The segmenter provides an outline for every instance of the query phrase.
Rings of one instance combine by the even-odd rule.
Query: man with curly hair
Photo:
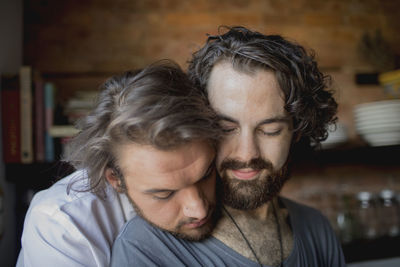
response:
[[[290,160],[295,153],[301,153],[300,147],[311,142],[315,145],[326,138],[328,125],[335,122],[337,105],[328,86],[329,79],[320,72],[314,59],[302,46],[276,35],[265,35],[240,27],[234,27],[222,34],[208,37],[206,44],[194,54],[189,66],[189,75],[196,85],[207,93],[210,104],[218,115],[218,122],[224,133],[224,137],[219,144],[216,165],[221,178],[223,193],[222,216],[213,232],[211,237],[202,242],[194,242],[173,238],[158,229],[138,224],[127,224],[113,248],[113,266],[126,266],[133,262],[139,265],[179,266],[345,266],[341,247],[327,219],[315,210],[278,196],[282,187],[289,176]]]

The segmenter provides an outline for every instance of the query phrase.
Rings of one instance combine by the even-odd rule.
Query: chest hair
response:
[[[263,220],[250,216],[245,211],[240,214],[232,215],[258,257],[262,264],[276,266],[280,264],[281,258],[280,244],[277,230],[277,226],[275,218],[272,213],[267,215],[267,219]],[[243,256],[253,261],[258,262],[246,242],[230,218],[224,213],[219,221],[212,235],[223,243]],[[293,248],[293,236],[292,231],[288,222],[288,213],[286,209],[280,209],[278,216],[282,237],[283,255],[283,259],[287,258],[290,254]]]

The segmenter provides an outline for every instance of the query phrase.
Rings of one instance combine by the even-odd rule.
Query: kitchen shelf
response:
[[[353,241],[347,244],[343,244],[342,247],[346,262],[346,263],[357,262],[380,259],[389,258],[400,257],[400,251],[399,249],[400,245],[400,236],[392,237],[385,236],[379,238],[368,240],[359,240]]]
[[[371,147],[363,146],[358,146],[352,147],[346,146],[325,150],[319,150],[312,152],[305,153],[304,157],[295,163],[295,167],[299,166],[304,170],[317,166],[342,165],[359,165],[382,166],[396,166],[400,167],[400,145],[394,146]],[[65,162],[57,161],[59,162],[47,163],[19,164],[5,164],[6,178],[9,182],[37,190],[46,188],[59,179],[73,172],[74,168]]]
[[[367,146],[354,146],[347,144],[330,149],[320,149],[312,152],[300,159],[300,163],[306,163],[322,165],[365,165],[400,166],[400,145],[386,146],[375,147]]]

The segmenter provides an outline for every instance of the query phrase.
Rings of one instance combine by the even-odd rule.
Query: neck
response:
[[[292,232],[288,223],[287,224],[288,214],[287,208],[279,205],[278,197],[274,199],[254,210],[240,210],[225,206],[226,212],[222,212],[222,216],[218,222],[212,234],[216,238],[240,254],[256,262],[259,260],[262,264],[269,265],[279,265],[283,259],[289,256],[293,246],[293,239]],[[277,219],[278,219],[280,231],[278,231]],[[257,260],[252,251],[254,251],[258,258]],[[277,217],[274,214],[274,208],[275,207]],[[246,237],[244,238],[240,232]],[[274,203],[274,207],[271,204]]]
[[[271,202],[273,201],[276,208],[277,206],[278,208],[277,197],[274,197],[272,200],[266,203],[255,209],[249,210],[242,210],[233,208],[226,205],[225,204],[225,208],[236,218],[237,217],[244,217],[248,219],[251,218],[252,220],[256,220],[261,222],[269,220],[273,215],[271,206]]]

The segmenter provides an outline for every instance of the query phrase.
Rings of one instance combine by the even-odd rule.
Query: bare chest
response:
[[[277,266],[281,261],[281,257],[285,258],[289,256],[293,246],[293,238],[291,228],[286,224],[281,226],[281,236],[278,235],[276,224],[274,221],[260,222],[250,219],[245,223],[241,222],[239,227],[243,234],[243,236],[235,225],[227,217],[223,217],[219,222],[213,233],[213,236],[238,253],[247,258],[253,261],[257,261],[253,253],[255,253],[259,261],[263,264]],[[282,251],[281,248],[281,241],[282,243]]]

